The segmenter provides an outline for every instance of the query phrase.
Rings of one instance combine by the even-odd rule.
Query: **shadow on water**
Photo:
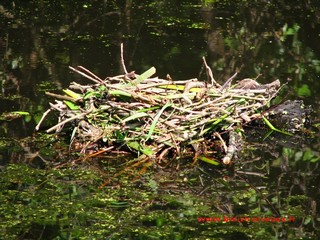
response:
[[[76,4],[67,1],[53,2],[31,1],[27,3],[0,3],[0,52],[1,56],[0,135],[0,202],[1,239],[284,239],[316,239],[319,235],[320,192],[319,187],[319,97],[320,51],[318,43],[313,39],[319,39],[319,3],[300,2],[293,6],[277,1],[239,1],[235,3],[228,1],[204,1],[200,4],[196,1],[145,1],[137,3],[133,1],[81,1]],[[127,163],[134,156],[124,156],[119,153],[92,158],[79,159],[79,154],[68,151],[69,135],[46,135],[43,130],[52,125],[55,116],[51,116],[44,124],[44,128],[38,133],[34,133],[34,128],[49,105],[45,91],[59,92],[73,81],[86,83],[84,79],[68,72],[68,65],[82,65],[100,76],[116,75],[123,71],[120,59],[120,42],[124,42],[127,69],[142,72],[154,65],[157,69],[157,74],[163,78],[168,72],[174,80],[195,77],[205,80],[201,60],[205,55],[217,81],[222,83],[237,71],[239,79],[261,75],[258,79],[261,83],[267,83],[279,78],[281,82],[287,84],[278,103],[284,99],[301,99],[313,108],[312,127],[304,133],[296,133],[294,138],[273,133],[266,138],[268,129],[247,129],[245,133],[246,141],[238,159],[230,167],[209,165],[200,162],[193,166],[190,158],[167,159],[160,163],[136,162]],[[110,178],[111,183],[100,190],[99,186]]]

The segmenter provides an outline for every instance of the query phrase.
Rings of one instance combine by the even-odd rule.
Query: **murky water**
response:
[[[141,3],[109,1],[86,3],[32,1],[28,3],[0,3],[0,51],[1,57],[0,76],[1,82],[0,109],[1,117],[0,126],[1,200],[0,219],[4,224],[2,238],[15,239],[91,239],[95,238],[172,239],[202,238],[233,239],[291,239],[299,238],[314,239],[319,235],[319,151],[320,145],[318,132],[310,139],[303,134],[289,140],[274,133],[265,141],[261,135],[248,135],[248,149],[234,167],[228,169],[200,164],[195,170],[181,160],[176,160],[174,167],[177,171],[156,169],[156,177],[150,172],[145,174],[134,184],[128,170],[116,178],[124,178],[123,182],[98,192],[96,188],[116,171],[109,159],[89,161],[80,167],[70,166],[58,171],[40,169],[67,161],[64,153],[68,143],[50,136],[35,135],[34,127],[52,99],[45,95],[45,91],[59,92],[73,81],[84,82],[88,81],[68,71],[68,66],[83,65],[102,78],[123,73],[120,58],[120,43],[124,42],[124,56],[127,69],[141,73],[152,66],[156,67],[158,76],[164,78],[168,74],[174,79],[187,79],[196,77],[205,80],[202,57],[206,57],[216,80],[222,83],[238,71],[237,80],[258,77],[260,83],[269,83],[276,79],[287,84],[281,96],[284,99],[303,99],[314,111],[312,118],[315,124],[319,122],[320,52],[318,41],[320,37],[320,7],[318,3],[306,2],[291,5],[281,4],[276,1],[239,2],[221,1],[214,4],[195,1],[145,1]],[[29,113],[20,117],[7,115],[15,110]],[[281,217],[286,220],[270,219],[266,220],[265,216]],[[49,119],[44,123],[43,130],[52,124]],[[250,222],[235,217],[250,217]],[[220,217],[219,223],[213,221],[212,217]],[[311,131],[319,131],[319,127],[313,127]],[[65,208],[66,203],[73,207]],[[41,193],[43,198],[36,197]]]

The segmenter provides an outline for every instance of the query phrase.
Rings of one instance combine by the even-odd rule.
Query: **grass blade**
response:
[[[135,86],[139,84],[145,80],[145,79],[149,78],[156,73],[156,71],[155,67],[152,67],[140,75],[138,76],[137,77],[137,78],[130,83],[130,84]]]
[[[148,140],[151,136],[159,119],[165,109],[172,105],[171,103],[166,103],[158,113],[155,117],[151,125],[146,139],[145,142],[148,141]]]
[[[286,135],[292,136],[294,135],[285,131],[280,130],[276,128],[272,125],[270,121],[263,116],[262,117],[262,118],[266,125],[272,130]]]
[[[211,158],[203,157],[205,156],[201,156],[197,158],[200,159],[200,160],[210,164],[213,165],[217,166],[221,164],[215,160]]]
[[[74,91],[67,89],[63,89],[63,92],[72,98],[75,98],[73,99],[77,100],[79,99],[83,97],[79,94],[74,92]]]
[[[137,113],[132,115],[122,120],[122,123],[125,123],[138,118],[149,116],[147,113],[143,112],[139,112]]]

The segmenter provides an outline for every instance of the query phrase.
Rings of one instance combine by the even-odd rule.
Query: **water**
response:
[[[142,72],[154,65],[157,69],[157,76],[165,78],[168,73],[174,79],[205,78],[202,63],[203,55],[212,69],[215,79],[222,83],[238,71],[237,80],[248,77],[255,78],[260,74],[258,82],[267,83],[279,78],[282,84],[287,83],[281,96],[286,99],[303,99],[305,103],[312,106],[314,123],[319,122],[319,91],[320,57],[319,8],[319,3],[300,3],[289,5],[269,1],[201,3],[194,1],[169,1],[134,3],[128,1],[120,4],[115,1],[95,1],[91,3],[43,2],[32,1],[28,4],[18,3],[1,3],[0,8],[0,44],[1,62],[0,73],[1,85],[0,112],[24,111],[31,114],[10,121],[2,119],[0,123],[2,177],[1,198],[0,218],[4,225],[2,238],[13,239],[65,239],[92,238],[175,239],[198,238],[235,239],[293,239],[297,238],[314,239],[319,235],[319,133],[310,139],[303,135],[289,141],[281,136],[273,134],[265,141],[261,135],[248,135],[247,150],[235,165],[229,168],[209,166],[201,163],[194,170],[186,160],[176,159],[168,169],[145,172],[133,183],[134,176],[146,163],[141,163],[131,178],[130,168],[114,179],[110,187],[97,191],[97,187],[114,174],[117,170],[111,158],[92,160],[70,166],[59,166],[61,162],[75,161],[76,156],[66,156],[67,141],[34,132],[34,127],[52,99],[45,95],[45,91],[59,92],[73,81],[88,82],[68,70],[68,66],[83,65],[102,78],[122,73],[120,58],[120,42],[124,42],[124,56],[128,71]],[[264,216],[283,217],[288,221],[277,223],[275,219],[264,220]],[[237,219],[229,219],[234,216],[239,217],[248,216],[252,222],[247,223]],[[44,123],[43,130],[54,123],[49,119]],[[218,223],[211,222],[213,217],[221,218]],[[197,219],[207,217],[204,224]],[[59,169],[44,168],[48,165]]]

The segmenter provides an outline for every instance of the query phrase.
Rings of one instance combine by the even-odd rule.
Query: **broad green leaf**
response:
[[[134,141],[132,142],[128,142],[127,145],[128,147],[136,150],[137,151],[141,150],[140,149],[140,144],[138,142]]]
[[[303,154],[303,160],[305,161],[309,160],[314,157],[314,153],[311,149],[307,149]]]
[[[77,105],[70,101],[64,100],[64,103],[72,110],[79,110],[79,107]]]
[[[136,141],[131,141],[133,142],[128,142],[127,145],[130,149],[131,148],[148,156],[150,156],[154,154],[154,152],[151,148],[147,147],[143,147],[140,143]]]
[[[103,85],[102,84],[99,88],[99,90],[103,92],[104,91],[106,91],[106,87]]]
[[[124,141],[125,138],[127,134],[127,132],[123,132],[119,130],[117,130],[116,129],[115,134],[117,141]]]
[[[156,71],[155,67],[152,67],[146,71],[142,74],[138,76],[136,76],[138,77],[129,84],[135,85],[134,86],[139,84],[146,79],[149,78],[156,73]]]
[[[80,94],[76,93],[71,90],[67,89],[63,89],[63,92],[69,96],[75,99],[76,100],[82,98],[82,96]]]
[[[84,96],[84,100],[86,100],[90,98],[91,97],[92,97],[96,96],[96,92],[94,91],[89,91],[87,92],[86,92]]]
[[[32,120],[32,116],[30,115],[26,115],[24,118],[25,123],[26,122],[30,122]]]
[[[311,96],[311,91],[308,85],[307,84],[303,84],[299,89],[298,87],[298,95],[301,96]]]
[[[141,147],[141,152],[146,155],[149,156],[154,155],[154,152],[151,148],[147,147]]]

